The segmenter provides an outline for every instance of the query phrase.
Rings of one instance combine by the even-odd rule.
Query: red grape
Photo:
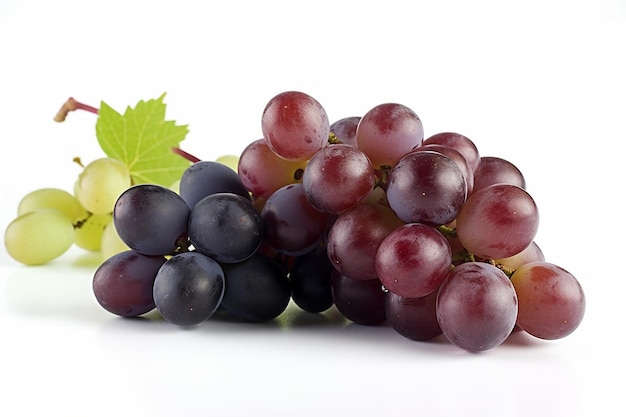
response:
[[[509,335],[515,326],[518,309],[518,302],[515,290],[508,277],[499,269],[487,263],[477,262],[468,262],[455,267],[448,275],[439,289],[436,308],[438,320],[443,333],[450,342],[466,350],[474,352],[487,350],[499,346]]]
[[[421,145],[423,140],[423,129],[422,122],[414,111],[404,105],[395,103],[385,103],[377,106],[368,111],[361,119],[356,131],[358,147],[369,157],[375,169],[379,169],[384,166],[393,167],[398,161],[415,147]]]
[[[287,91],[277,95],[268,102],[262,114],[262,130],[264,139],[273,152],[285,159],[296,161],[303,161],[307,160],[328,143],[330,128],[327,113],[320,103],[308,94],[296,91]]]
[[[380,280],[390,291],[403,297],[412,298],[424,297],[437,289],[448,273],[452,262],[452,254],[450,246],[445,237],[433,227],[417,223],[412,223],[400,227],[389,233],[379,245],[376,255],[376,271]]]
[[[517,254],[530,245],[534,238],[538,229],[539,215],[537,207],[531,196],[523,189],[514,185],[506,184],[496,184],[474,192],[468,199],[461,210],[456,220],[456,229],[459,239],[464,247],[476,256],[490,259],[510,257]]]
[[[518,268],[511,277],[511,281],[517,293],[519,301],[519,312],[517,320],[517,325],[530,334],[539,338],[551,340],[565,337],[574,331],[582,321],[585,312],[586,302],[583,290],[577,279],[570,273],[561,267],[545,261],[538,261],[529,263]]]
[[[367,197],[374,187],[376,178],[374,171],[369,160],[365,154],[357,148],[344,144],[335,144],[324,148],[315,154],[308,164],[304,172],[303,180],[304,190],[311,204],[319,210],[337,214],[356,206]]]

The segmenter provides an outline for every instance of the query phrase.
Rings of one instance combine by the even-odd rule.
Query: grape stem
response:
[[[513,268],[511,268],[499,263],[497,263],[493,260],[489,260],[489,263],[496,267],[502,271],[507,275],[507,277],[511,278],[511,277],[515,271],[515,269]]]
[[[185,151],[178,147],[172,147],[172,151],[178,155],[182,156],[184,158],[193,163],[199,162],[202,160],[201,159]]]
[[[438,231],[444,235],[444,236],[457,237],[457,233],[455,228],[452,228],[445,225],[441,225],[437,227]]]
[[[99,110],[94,107],[78,101],[71,96],[62,106],[55,116],[53,121],[60,122],[64,122],[69,112],[77,110],[83,110],[94,114],[98,114]]]

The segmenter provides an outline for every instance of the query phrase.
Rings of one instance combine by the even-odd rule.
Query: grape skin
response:
[[[570,334],[579,326],[585,313],[586,301],[584,292],[579,282],[571,273],[556,265],[545,261],[536,261],[518,267],[511,277],[511,281],[518,295],[519,301],[519,312],[517,320],[518,326],[533,336],[548,340],[560,339]]]
[[[179,194],[189,207],[193,208],[196,203],[206,196],[217,193],[226,192],[240,195],[245,198],[249,198],[249,192],[244,185],[237,173],[227,166],[219,162],[213,161],[201,161],[193,164],[184,171],[181,177],[179,188]]]
[[[519,168],[510,162],[502,158],[486,156],[488,157],[481,157],[480,162],[474,173],[475,191],[497,183],[506,183],[515,185],[525,189],[526,185],[525,179]]]
[[[259,139],[249,144],[243,151],[240,157],[238,168],[238,174],[243,184],[255,197],[268,198],[278,189],[289,184],[302,182],[302,174],[307,165],[307,161],[289,161],[278,156],[270,149],[264,139]]]
[[[390,208],[377,204],[363,204],[344,213],[335,220],[330,229],[326,240],[328,256],[335,269],[345,275],[354,279],[365,280],[377,278],[378,274],[376,268],[376,254],[380,244],[387,235],[404,224]]]
[[[515,326],[518,309],[518,299],[514,288],[509,279],[502,271],[488,263],[468,262],[455,267],[448,275],[439,289],[436,304],[436,309],[438,321],[443,333],[450,342],[470,352],[478,352],[493,348],[501,344],[509,335]]]
[[[131,186],[131,177],[127,167],[123,162],[112,158],[101,158],[93,161],[86,166],[80,174],[77,182],[75,191],[77,199],[86,210],[95,214],[106,214],[112,212],[117,198],[127,189]]]
[[[81,248],[90,251],[100,251],[102,246],[102,238],[105,229],[112,220],[112,216],[111,212],[106,214],[93,214],[89,216],[83,221],[76,225],[74,243]]]
[[[100,249],[103,258],[106,259],[118,253],[123,252],[130,249],[121,239],[118,234],[114,224],[111,220],[105,227],[102,234]]]
[[[337,214],[356,206],[367,197],[374,187],[376,178],[373,168],[366,154],[354,147],[344,144],[337,144],[328,146],[317,152],[309,162],[304,172],[303,181],[304,189],[308,199],[314,207],[321,211]]]
[[[75,232],[71,219],[62,211],[50,208],[42,208],[22,214],[13,220],[6,228],[4,238],[5,247],[9,255],[15,260],[26,265],[39,265],[47,263],[67,252],[74,242]]]
[[[327,255],[326,247],[322,245],[318,245],[315,249],[296,258],[292,267],[289,272],[289,276],[291,285],[291,295],[294,302],[301,308],[306,311],[313,313],[318,313],[326,310],[333,305],[331,285],[331,276],[333,267]]]
[[[146,255],[164,255],[173,253],[178,248],[179,240],[187,235],[187,226],[190,210],[183,198],[167,187],[150,184],[140,184],[127,189],[116,202],[113,214],[113,220],[119,236],[130,248]]]
[[[530,245],[534,238],[538,229],[539,215],[537,207],[531,196],[522,188],[509,184],[495,184],[474,192],[468,199],[462,208],[456,220],[456,229],[459,240],[467,250],[477,256],[489,259],[506,258],[517,254]]]
[[[467,187],[465,179],[461,170],[456,163],[449,158],[439,153],[431,151],[411,152],[401,159],[389,172],[387,187],[387,198],[390,206],[400,219],[407,223],[423,223],[431,225],[441,225],[446,224],[454,220],[462,208],[467,196]]]
[[[162,317],[170,323],[181,326],[191,326],[196,325],[210,318],[218,309],[224,296],[225,286],[224,272],[219,263],[209,257],[197,252],[188,252],[174,255],[164,263],[156,274],[152,291],[155,305]]]
[[[426,296],[417,298],[409,298],[400,296],[390,291],[386,294],[385,301],[385,308],[387,320],[395,331],[403,336],[412,340],[421,341],[429,340],[442,334],[437,318],[436,309],[436,303],[438,292],[434,291]]]
[[[125,317],[134,317],[147,313],[155,308],[153,296],[153,286],[158,269],[165,263],[166,259],[161,256],[146,256],[132,250],[128,250],[117,254],[104,261],[98,268],[93,276],[92,288],[96,299],[103,308],[111,313]]]
[[[303,185],[298,183],[282,187],[266,200],[261,212],[262,217],[265,228],[265,238],[267,243],[282,254],[293,256],[301,255],[311,250],[321,239],[326,230],[327,215],[313,207],[306,196]]]
[[[465,157],[458,151],[450,147],[437,144],[424,144],[416,148],[411,152],[430,151],[438,152],[454,161],[462,172],[466,181],[467,191],[468,195],[472,193],[474,188],[474,174]]]
[[[423,145],[437,144],[446,146],[455,149],[464,156],[473,174],[480,164],[480,154],[474,142],[467,137],[461,134],[453,132],[440,132],[429,137],[423,141]]]
[[[382,323],[386,320],[385,305],[385,294],[382,289],[382,285],[379,279],[358,280],[346,276],[335,270],[331,273],[331,285],[333,300],[336,307],[346,318],[357,324],[364,325],[377,325]]]
[[[262,322],[276,318],[286,309],[289,302],[291,293],[289,280],[285,271],[278,263],[263,255],[258,253],[240,263],[223,265],[225,276],[226,288],[222,304],[224,310],[239,320],[254,322]]]
[[[262,114],[261,125],[264,139],[273,152],[285,159],[293,161],[306,161],[327,144],[330,131],[330,125],[326,111],[317,100],[305,93],[296,91],[286,91],[275,96],[268,102]]]
[[[538,261],[544,261],[545,257],[542,251],[536,242],[533,241],[529,246],[522,251],[517,254],[507,258],[495,259],[494,262],[499,265],[502,265],[512,270],[514,270],[528,263]]]
[[[86,218],[88,215],[87,211],[83,208],[75,196],[64,190],[56,188],[41,188],[33,191],[24,196],[18,205],[18,216],[42,208],[52,208],[57,209],[65,213],[72,222],[75,223]]]
[[[406,298],[418,298],[426,296],[436,290],[449,272],[452,261],[452,252],[449,244],[445,237],[433,227],[417,223],[404,225],[394,230],[385,237],[380,244],[376,253],[375,262],[376,272],[383,285],[392,292]]]
[[[206,196],[195,205],[189,217],[188,229],[189,239],[196,250],[212,258],[221,263],[231,263],[240,262],[252,256],[260,246],[263,239],[263,226],[261,217],[249,199],[233,193],[217,193]]]
[[[379,170],[383,167],[393,167],[400,159],[414,148],[421,145],[423,140],[423,128],[421,120],[415,112],[406,106],[398,103],[383,103],[372,108],[361,118],[356,131],[358,147],[369,157],[374,168]]]
[[[341,143],[349,145],[354,147],[358,147],[356,132],[359,123],[362,117],[359,116],[350,116],[352,117],[347,117],[337,120],[331,124],[330,129],[331,133],[333,133],[338,141]]]

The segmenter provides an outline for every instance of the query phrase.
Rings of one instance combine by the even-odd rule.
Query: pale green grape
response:
[[[6,249],[10,256],[19,262],[28,265],[37,265],[46,263],[62,255],[73,245],[75,232],[72,220],[63,212],[56,209],[43,208],[23,214],[12,221],[7,227],[4,238]]]
[[[180,193],[180,179],[179,179],[175,181],[167,187],[178,194]]]
[[[75,190],[76,196],[83,207],[88,211],[94,214],[106,214],[112,212],[116,201],[120,194],[131,186],[131,179],[129,171],[126,165],[121,161],[111,158],[101,158],[93,161],[85,167],[79,177]]]
[[[87,217],[87,212],[82,206],[75,196],[64,190],[56,188],[41,188],[33,191],[24,196],[18,205],[18,216],[42,208],[52,208],[57,209],[63,212],[75,223],[79,222]]]
[[[116,231],[114,223],[110,221],[104,229],[101,240],[101,248],[100,250],[104,259],[107,259],[116,254],[122,252],[126,251],[130,249],[121,239]]]
[[[238,167],[239,157],[235,155],[222,155],[216,159],[216,161],[225,165],[232,169],[236,172],[238,171]]]
[[[102,237],[105,229],[112,219],[112,213],[108,213],[106,214],[92,214],[85,220],[77,224],[75,234],[74,243],[80,248],[91,251],[97,251],[101,250]]]

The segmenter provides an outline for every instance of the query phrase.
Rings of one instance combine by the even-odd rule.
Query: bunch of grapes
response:
[[[112,213],[115,202],[120,194],[131,186],[131,176],[125,164],[113,158],[105,157],[94,160],[84,166],[75,183],[71,193],[61,188],[41,188],[26,194],[18,204],[17,216],[5,229],[5,246],[9,255],[17,261],[26,265],[39,265],[47,263],[63,255],[74,245],[87,251],[100,252],[104,258],[128,248],[119,238],[112,223]]]
[[[474,142],[462,134],[444,131],[425,138],[421,120],[413,110],[402,104],[384,102],[362,115],[342,118],[331,123],[323,106],[308,94],[289,90],[272,97],[261,114],[262,137],[250,143],[237,158],[227,157],[227,163],[200,160],[180,150],[176,152],[194,162],[185,169],[176,188],[154,184],[120,185],[101,209],[89,206],[78,182],[76,211],[106,216],[126,250],[117,250],[100,265],[93,276],[93,290],[98,303],[109,312],[126,317],[139,316],[156,309],[165,320],[179,326],[196,326],[219,313],[247,322],[269,321],[284,312],[291,300],[304,311],[320,314],[334,306],[347,319],[359,325],[377,325],[385,322],[407,339],[426,341],[442,335],[453,344],[472,353],[491,349],[503,343],[513,332],[524,331],[537,338],[552,340],[567,336],[579,326],[585,313],[585,296],[579,281],[565,269],[547,261],[535,240],[540,215],[519,168],[503,158],[481,156]],[[65,242],[78,232],[77,221],[81,215],[62,209],[32,205],[30,209],[46,219],[18,220],[10,236],[15,242],[41,224],[60,229],[49,235]],[[102,189],[92,184],[84,190]]]

